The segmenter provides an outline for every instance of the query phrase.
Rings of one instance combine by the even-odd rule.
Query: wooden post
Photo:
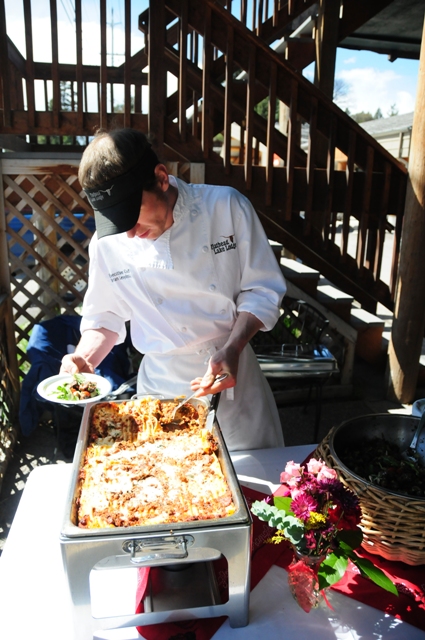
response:
[[[340,0],[320,0],[315,39],[316,47],[316,53],[315,76],[314,83],[331,101],[333,97],[336,55],[338,40],[340,5]]]
[[[165,5],[163,0],[155,0],[149,3],[149,30],[148,45],[149,67],[149,105],[148,122],[149,132],[154,138],[154,145],[160,159],[163,155],[166,102],[167,97],[166,92],[166,70],[164,57],[165,45]]]
[[[424,333],[425,307],[425,251],[425,149],[423,143],[425,132],[425,22],[424,25],[421,49],[416,102],[413,122],[407,187],[401,245],[399,269],[394,315],[389,351],[387,375],[388,385],[388,397],[404,403],[412,402],[415,395],[420,357]]]
[[[340,6],[340,0],[320,0],[315,36],[316,54],[314,83],[323,93],[327,97],[331,100],[333,99],[335,72],[336,56],[338,41]],[[316,146],[316,162],[317,166],[326,167],[327,163],[327,141],[319,134]]]
[[[16,348],[14,320],[13,316],[12,299],[7,241],[6,230],[6,220],[4,200],[2,162],[0,159],[0,294],[6,294],[7,298],[5,302],[4,320],[4,324],[6,332],[5,341],[7,343],[8,357],[8,366],[10,370],[10,378],[14,388],[16,402],[18,407],[19,399],[19,391],[20,387],[19,380],[19,373]]]

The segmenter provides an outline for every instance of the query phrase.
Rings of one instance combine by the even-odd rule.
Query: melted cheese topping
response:
[[[80,474],[80,494],[78,502],[78,526],[88,528],[124,527],[220,518],[233,514],[235,510],[231,494],[216,454],[217,441],[204,427],[205,415],[199,415],[194,405],[184,405],[178,426],[170,424],[175,403],[145,398],[144,399],[118,403],[109,402],[96,405],[92,413],[89,431],[89,440]]]

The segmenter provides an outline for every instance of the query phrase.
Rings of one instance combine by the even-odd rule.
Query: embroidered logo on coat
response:
[[[236,242],[234,242],[234,234],[227,236],[219,236],[225,240],[211,244],[211,250],[216,254],[231,250],[236,248]]]
[[[111,282],[115,282],[121,280],[132,278],[132,276],[129,268],[118,271],[108,274],[111,281]]]

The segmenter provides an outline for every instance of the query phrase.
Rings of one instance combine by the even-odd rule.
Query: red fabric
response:
[[[396,585],[400,596],[395,596],[374,585],[371,581],[360,576],[356,567],[351,563],[343,579],[332,589],[394,616],[425,631],[425,566],[414,567],[398,562],[387,561],[361,550],[358,554],[370,560],[390,577]],[[251,570],[251,591],[261,580],[270,568],[274,564],[287,570],[293,556],[290,547],[284,543],[277,545],[265,543],[272,536],[268,525],[254,516],[252,561]],[[148,640],[209,640],[224,622],[225,617],[201,619],[142,626],[136,629]],[[149,568],[140,570],[138,584],[136,604],[136,614],[143,611],[142,599],[146,588],[149,571]],[[227,573],[224,561],[218,561],[215,566],[220,591],[226,592]],[[263,500],[265,495],[242,486],[249,508],[254,500]]]

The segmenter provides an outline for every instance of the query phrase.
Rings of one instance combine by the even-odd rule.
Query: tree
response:
[[[113,109],[114,113],[124,113],[124,104],[122,103],[117,103],[119,104],[114,104]],[[134,112],[134,98],[135,97],[131,96],[130,103],[130,110],[133,114]]]
[[[269,97],[266,97],[256,105],[255,104],[254,110],[256,113],[266,119],[268,118],[269,102]],[[280,101],[276,100],[276,104],[275,121],[279,121],[279,102]]]
[[[394,103],[393,105],[391,105],[390,109],[388,112],[388,116],[390,117],[398,115],[399,112]]]
[[[349,84],[341,78],[335,78],[334,84],[333,97],[333,102],[343,102],[347,95],[349,90]]]
[[[73,111],[73,87],[72,82],[64,81],[60,81],[60,109],[63,111]],[[61,144],[65,145],[80,144],[79,139],[69,135],[62,136],[56,135],[52,135],[48,137],[44,135],[39,135],[37,138],[37,144],[48,144],[56,145]],[[48,110],[53,111],[53,99],[50,99],[48,105]]]
[[[371,113],[362,111],[361,112],[351,115],[352,118],[358,123],[369,121],[374,119]]]
[[[382,112],[380,108],[378,108],[373,117],[373,119],[379,119],[383,118],[383,116]]]

